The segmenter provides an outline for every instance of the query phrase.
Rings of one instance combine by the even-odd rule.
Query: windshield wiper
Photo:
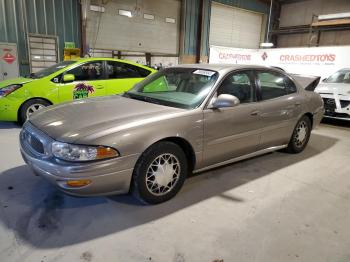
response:
[[[161,102],[157,99],[145,96],[135,94],[127,92],[125,92],[124,95],[125,96],[129,98],[138,100],[151,103],[157,104],[161,104]]]

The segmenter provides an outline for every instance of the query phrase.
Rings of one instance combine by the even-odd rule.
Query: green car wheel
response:
[[[21,106],[19,113],[20,114],[19,119],[19,123],[23,124],[31,115],[37,111],[50,105],[52,105],[50,103],[42,99],[31,99],[27,101]]]

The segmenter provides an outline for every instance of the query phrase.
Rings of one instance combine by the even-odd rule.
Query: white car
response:
[[[320,94],[324,102],[325,112],[324,117],[328,118],[332,118],[350,121],[350,68],[345,68],[336,72],[329,77],[325,79],[316,87],[315,92]]]

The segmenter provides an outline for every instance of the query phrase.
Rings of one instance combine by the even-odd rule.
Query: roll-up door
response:
[[[87,16],[87,42],[90,48],[97,49],[105,49],[125,51],[142,52],[165,54],[178,54],[179,44],[179,30],[181,2],[178,0],[144,0],[132,1],[128,0],[108,1],[103,1],[103,6],[99,0],[91,0]]]
[[[247,48],[258,48],[260,41],[262,28],[263,14],[216,3],[213,2],[211,10],[210,31],[210,37],[209,39],[210,45],[214,45],[230,47]]]

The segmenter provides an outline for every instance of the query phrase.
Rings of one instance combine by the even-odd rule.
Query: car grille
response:
[[[40,140],[34,136],[33,137],[30,133],[28,136],[28,144],[37,152],[41,154],[44,154],[45,153],[44,146]]]
[[[346,100],[340,100],[341,107],[344,108],[350,105],[350,101]]]
[[[323,98],[324,104],[325,109],[332,109],[332,110],[336,109],[336,103],[335,99],[331,98]],[[346,100],[340,100],[340,102],[341,108],[345,108],[350,105],[350,101]]]
[[[20,139],[22,147],[26,150],[28,150],[32,153],[39,156],[43,156],[48,155],[47,145],[49,144],[52,139],[42,132],[30,124],[26,123],[22,130],[20,135]]]
[[[337,108],[336,107],[335,99],[329,98],[323,98],[325,110],[326,110],[326,113],[328,109],[329,110],[333,111]]]

